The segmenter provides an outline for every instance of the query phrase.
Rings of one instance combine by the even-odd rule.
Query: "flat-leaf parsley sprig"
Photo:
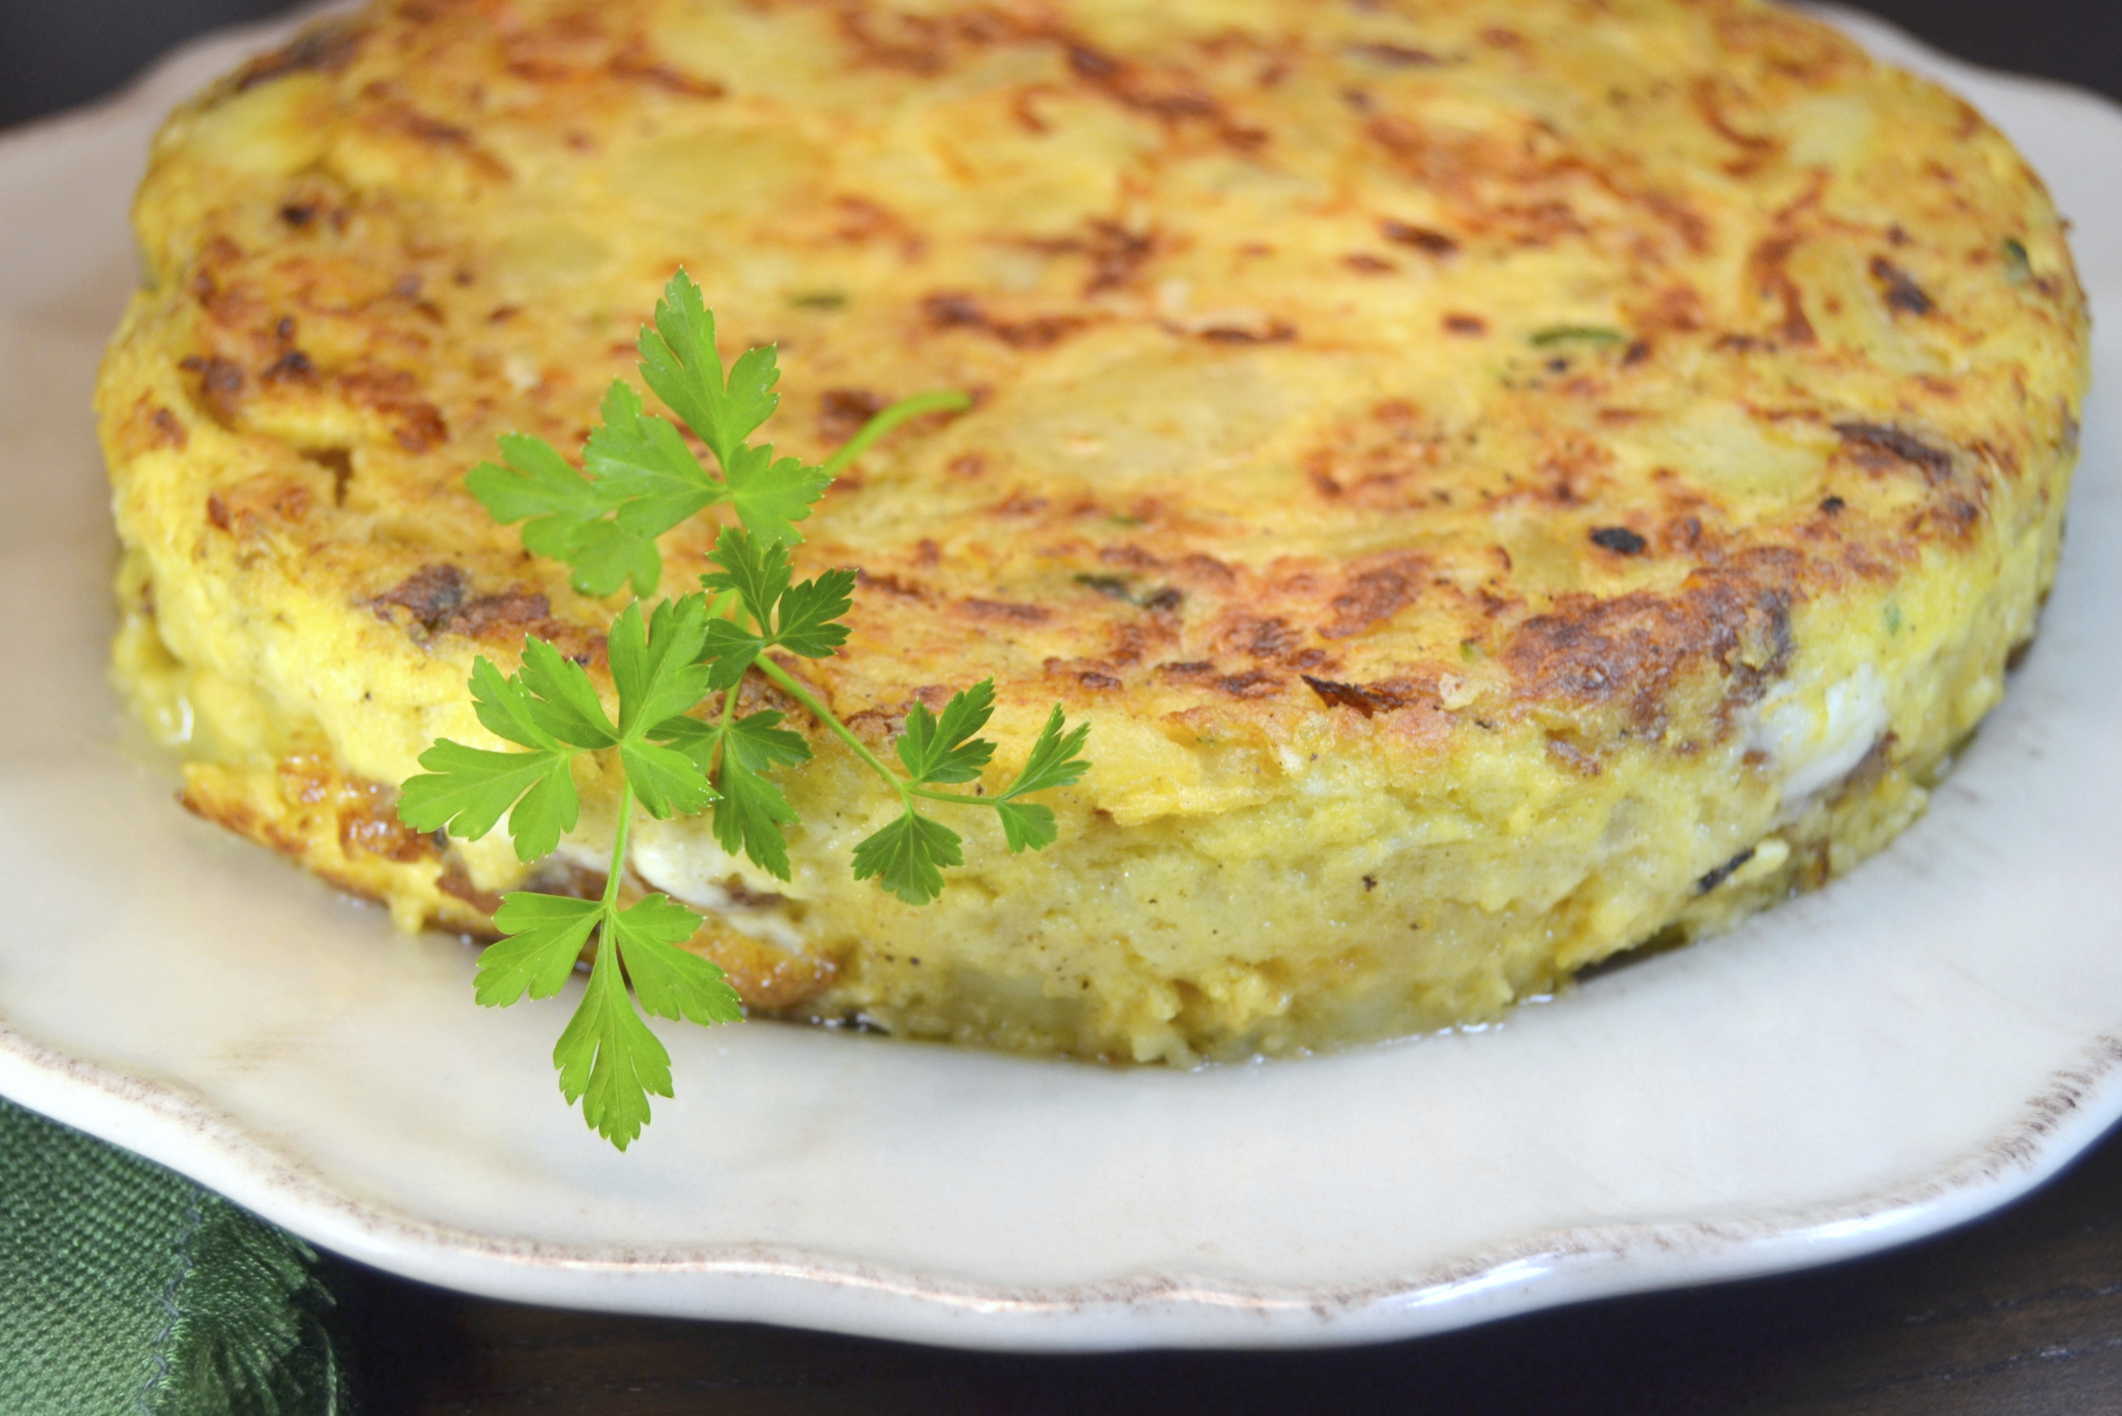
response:
[[[978,736],[995,708],[991,678],[953,695],[939,716],[915,704],[896,743],[896,771],[769,653],[824,660],[846,643],[856,573],[842,568],[796,582],[791,554],[797,530],[838,472],[892,427],[928,412],[966,409],[969,399],[951,390],[921,394],[885,408],[822,464],[810,465],[747,441],[777,408],[775,350],[751,348],[725,370],[700,290],[681,269],[669,283],[638,343],[642,380],[712,454],[720,475],[711,475],[674,424],[651,412],[623,379],[610,385],[578,471],[543,439],[513,433],[500,439],[503,463],[476,467],[466,485],[499,522],[522,522],[525,549],[566,563],[581,594],[652,593],[663,575],[657,536],[723,502],[738,521],[719,530],[701,590],[657,604],[645,621],[638,598],[609,627],[607,656],[618,710],[614,721],[586,670],[543,639],[525,638],[519,671],[509,676],[481,656],[469,682],[479,722],[516,750],[493,751],[441,739],[418,759],[426,771],[404,783],[398,813],[412,828],[474,841],[505,821],[519,860],[545,857],[580,820],[575,765],[587,755],[616,759],[621,776],[610,865],[599,900],[518,891],[504,897],[493,921],[504,937],[481,953],[474,995],[489,1007],[556,995],[593,939],[597,948],[584,997],[553,1051],[562,1092],[597,1132],[623,1151],[650,1119],[648,1095],[672,1096],[669,1055],[635,1010],[706,1024],[740,1019],[742,1006],[719,966],[682,948],[702,917],[661,893],[619,907],[633,808],[659,820],[711,810],[717,842],[781,880],[791,878],[785,833],[799,818],[773,773],[810,759],[810,743],[772,709],[737,715],[742,679],[753,670],[779,686],[890,786],[900,810],[852,851],[851,870],[914,906],[934,901],[963,857],[963,838],[921,808],[931,802],[993,811],[1010,853],[1045,847],[1058,837],[1052,809],[1024,798],[1081,779],[1088,723],[1069,727],[1056,704],[1017,778],[994,795],[944,791],[982,777],[996,747]]]

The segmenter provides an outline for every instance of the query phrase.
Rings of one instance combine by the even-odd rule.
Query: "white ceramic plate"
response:
[[[175,808],[167,771],[134,754],[103,678],[111,544],[88,404],[94,363],[134,277],[124,210],[153,124],[170,103],[235,57],[241,39],[189,53],[118,105],[0,139],[0,943],[0,1093],[186,1172],[317,1243],[402,1274],[491,1295],[571,1306],[760,1320],[950,1344],[1044,1349],[1343,1343],[1425,1333],[1571,1300],[1821,1263],[1923,1235],[1989,1210],[2051,1174],[2122,1112],[2122,667],[2112,606],[2122,602],[2122,355],[2106,322],[2067,555],[2038,648],[1926,819],[1861,872],[1732,935],[1620,971],[1488,1031],[1422,1039],[1335,1058],[1179,1074],[1040,1063],[798,1028],[667,1029],[681,1092],[628,1155],[612,1153],[559,1100],[548,1065],[560,1004],[482,1011],[470,999],[473,952],[449,937],[399,937],[384,918]],[[1878,51],[1948,79],[2023,145],[2075,220],[2086,281],[2105,319],[2122,322],[2122,113],[2089,95],[1955,66],[1874,25],[1849,22]]]

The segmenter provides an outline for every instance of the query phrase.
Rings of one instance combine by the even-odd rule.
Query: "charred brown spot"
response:
[[[997,601],[974,597],[969,597],[959,602],[960,609],[977,619],[1028,625],[1044,623],[1051,617],[1051,612],[1043,606]]]
[[[452,153],[483,177],[498,181],[511,180],[511,169],[495,155],[479,145],[468,128],[437,118],[415,107],[396,83],[378,82],[367,85],[360,95],[367,105],[360,113],[367,126],[380,133],[394,133],[424,147]]]
[[[1871,275],[1880,285],[1887,304],[1894,310],[1922,317],[1935,313],[1935,302],[1907,272],[1881,256],[1872,258],[1869,269]]]
[[[434,632],[463,605],[470,593],[471,579],[461,567],[446,563],[433,563],[422,567],[397,585],[374,598],[370,603],[380,617],[389,618],[386,608],[394,606],[405,610],[429,632]]]
[[[1841,780],[1836,789],[1835,800],[1839,802],[1855,799],[1872,790],[1893,767],[1894,751],[1899,742],[1898,735],[1890,731],[1875,739],[1858,762]]]
[[[1204,553],[1193,553],[1182,558],[1174,568],[1177,573],[1196,582],[1217,586],[1230,586],[1238,580],[1237,572],[1230,566]],[[1127,562],[1150,566],[1161,566],[1163,562],[1152,559],[1146,562]]]
[[[1107,661],[1094,660],[1047,658],[1042,665],[1048,674],[1070,677],[1087,689],[1099,692],[1115,691],[1124,687],[1123,680],[1114,673],[1115,665]]]
[[[1352,55],[1390,67],[1434,67],[1444,64],[1444,60],[1428,50],[1386,42],[1369,42],[1351,45],[1349,51]]]
[[[1016,320],[1004,320],[992,316],[980,300],[964,292],[939,292],[924,298],[921,309],[931,325],[937,329],[966,328],[986,333],[1013,348],[1038,349],[1050,347],[1092,323],[1089,318],[1077,315],[1045,315]]]
[[[711,919],[683,947],[717,963],[748,1008],[770,1012],[798,1007],[828,987],[836,976],[838,965],[831,955],[798,953],[756,941]],[[729,898],[736,905],[742,885]]]
[[[444,631],[473,638],[494,640],[513,639],[530,632],[540,631],[540,637],[552,637],[546,631],[550,623],[550,604],[546,595],[521,589],[509,590],[468,600],[440,626]]]
[[[1380,711],[1388,711],[1403,706],[1403,699],[1379,687],[1333,681],[1300,674],[1303,680],[1326,705],[1352,708],[1366,718]]]
[[[268,366],[260,376],[260,382],[265,384],[288,383],[303,385],[314,384],[318,375],[317,368],[308,355],[300,349],[290,349]]]
[[[227,532],[231,530],[232,522],[226,501],[218,494],[210,494],[206,502],[206,516],[209,524],[220,531]]]
[[[608,64],[609,70],[619,78],[646,83],[674,94],[697,99],[710,100],[725,97],[726,89],[720,82],[688,74],[655,56],[638,38],[614,54]]]
[[[343,70],[357,56],[364,34],[359,28],[332,23],[310,29],[282,48],[252,60],[240,73],[235,87],[240,92],[292,73],[303,71],[331,73]]]
[[[1446,332],[1456,335],[1472,337],[1484,336],[1488,330],[1488,323],[1479,316],[1457,312],[1445,314],[1442,321],[1442,326]]]
[[[1298,338],[1295,327],[1283,321],[1275,320],[1258,328],[1230,325],[1211,326],[1196,331],[1197,337],[1210,343],[1249,345],[1291,342]]]
[[[479,639],[515,638],[537,630],[543,638],[553,638],[548,597],[516,587],[496,594],[473,595],[471,578],[461,567],[446,563],[433,563],[422,567],[396,586],[367,602],[379,618],[392,619],[391,608],[403,609],[426,634],[452,633]]]
[[[1601,775],[1602,765],[1597,757],[1587,752],[1565,738],[1550,735],[1545,742],[1545,750],[1571,770],[1587,777],[1595,777]]]
[[[1030,242],[1032,249],[1054,255],[1077,254],[1087,258],[1091,270],[1081,292],[1086,297],[1135,285],[1159,247],[1155,232],[1137,232],[1111,220],[1098,219],[1087,223],[1084,234]]]
[[[1830,496],[1819,502],[1819,509],[1822,514],[1832,517],[1839,515],[1846,507],[1845,499],[1838,496]]]
[[[821,437],[834,442],[842,442],[853,436],[874,416],[889,406],[891,400],[866,389],[837,388],[827,390],[821,395],[817,429]]]
[[[1950,477],[1954,460],[1950,452],[1933,446],[1910,434],[1888,425],[1852,421],[1833,424],[1833,429],[1845,442],[1863,450],[1885,454],[1923,470],[1928,480],[1935,482]]]
[[[1072,73],[1093,89],[1123,107],[1175,126],[1191,122],[1204,124],[1225,145],[1239,152],[1255,151],[1267,142],[1267,132],[1235,121],[1219,100],[1201,88],[1193,76],[1183,71],[1156,72],[1149,67],[1116,57],[1079,41],[1068,44],[1065,58]]]
[[[363,365],[341,372],[333,382],[347,401],[373,410],[395,421],[394,438],[407,453],[422,453],[449,439],[448,425],[439,409],[420,395],[425,391],[417,378],[405,370]]]
[[[1721,884],[1752,859],[1756,853],[1756,848],[1748,847],[1718,866],[1707,872],[1694,883],[1696,894],[1706,894]]]
[[[325,470],[333,479],[333,498],[335,506],[343,506],[354,472],[351,449],[337,447],[304,449],[301,454],[305,459]]]
[[[1739,149],[1741,155],[1725,165],[1725,170],[1735,176],[1748,176],[1781,154],[1782,145],[1776,138],[1744,132],[1732,125],[1723,108],[1729,82],[1713,77],[1704,77],[1696,82],[1691,93],[1694,106],[1707,125],[1721,137]]]
[[[1649,302],[1631,308],[1630,321],[1636,328],[1649,333],[1692,333],[1707,327],[1707,314],[1701,296],[1692,286],[1684,283],[1675,283],[1661,290]]]
[[[1351,638],[1386,620],[1418,598],[1424,574],[1424,562],[1420,557],[1404,554],[1352,574],[1328,606],[1332,617],[1320,633],[1327,639]]]
[[[1369,275],[1393,273],[1397,268],[1390,262],[1368,254],[1359,252],[1343,256],[1343,264],[1360,274]]]
[[[1142,547],[1130,544],[1117,544],[1103,547],[1099,553],[1100,563],[1123,566],[1138,570],[1155,570],[1165,568],[1167,563],[1160,557]]]
[[[149,417],[150,434],[149,443],[155,447],[181,449],[188,445],[188,431],[181,420],[169,408],[157,406]]]
[[[341,811],[339,837],[342,852],[349,856],[365,854],[405,864],[431,858],[437,853],[430,835],[415,830],[399,820],[393,805],[380,799]]]
[[[917,582],[906,580],[889,573],[879,574],[858,568],[856,572],[856,583],[860,588],[882,592],[902,598],[924,600],[930,598],[930,590]]]
[[[1244,653],[1256,659],[1281,660],[1293,654],[1304,646],[1304,633],[1281,618],[1257,618],[1241,617],[1234,620],[1221,638],[1221,644],[1226,649]]]
[[[473,143],[470,130],[413,109],[406,108],[391,111],[389,118],[390,126],[421,143],[434,146],[469,147]]]
[[[1789,257],[1800,243],[1800,237],[1788,234],[1765,239],[1756,246],[1749,257],[1749,269],[1757,289],[1763,297],[1777,300],[1782,310],[1777,335],[1786,345],[1801,347],[1815,344],[1818,338],[1803,307],[1801,291],[1786,267]]]
[[[1527,696],[1544,699],[1569,699],[1588,704],[1624,701],[1639,725],[1662,732],[1668,698],[1681,676],[1699,665],[1713,664],[1727,675],[1726,704],[1757,701],[1769,681],[1784,672],[1792,647],[1790,612],[1803,564],[1799,553],[1782,548],[1760,548],[1726,564],[1698,569],[1675,596],[1641,591],[1607,600],[1580,593],[1560,597],[1552,611],[1528,619],[1515,631],[1502,656]]]
[[[1459,250],[1458,242],[1443,232],[1386,218],[1379,223],[1380,233],[1386,240],[1416,249],[1434,257],[1447,257]]]
[[[1634,200],[1673,229],[1693,254],[1708,253],[1712,231],[1709,222],[1684,201],[1665,193],[1650,191],[1632,194]]]
[[[1633,557],[1642,554],[1647,548],[1648,543],[1644,537],[1629,528],[1617,526],[1594,528],[1588,537],[1592,542],[1618,555]]]
[[[435,883],[438,890],[471,906],[479,912],[490,915],[501,907],[500,894],[479,889],[471,880],[462,862],[452,857],[446,863]]]
[[[1283,680],[1267,670],[1255,670],[1214,680],[1214,689],[1228,696],[1243,700],[1254,700],[1278,695],[1283,689]]]
[[[198,374],[198,398],[216,420],[224,425],[231,424],[239,414],[246,386],[245,374],[240,365],[225,357],[193,355],[180,361],[179,368]]]

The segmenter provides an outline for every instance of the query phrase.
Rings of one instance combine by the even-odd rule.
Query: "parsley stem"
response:
[[[1001,803],[1002,797],[992,798],[950,792],[917,785],[909,788],[912,794],[929,799],[963,805],[972,805],[993,807]]]
[[[820,470],[828,476],[835,477],[887,432],[911,419],[928,413],[942,411],[962,412],[971,409],[972,401],[965,393],[954,390],[933,390],[908,397],[885,408],[869,419],[860,430],[822,463]]]
[[[611,915],[615,907],[620,880],[623,875],[631,811],[634,803],[633,789],[630,781],[623,781],[618,803],[618,811],[612,860],[602,899],[605,915],[604,928],[608,929]]]
[[[893,771],[812,694],[777,664],[762,655],[753,662],[755,667],[793,696],[857,755],[890,784],[910,809],[910,787],[901,776]]]
[[[716,740],[709,766],[709,779],[713,781],[728,753],[728,740],[741,684],[726,691],[719,717],[720,736]]]
[[[908,782],[851,733],[831,712],[790,675],[762,655],[753,665],[798,699],[811,713],[892,786],[910,811],[914,796],[956,804],[994,807],[1000,804],[1002,798],[987,798],[943,791]]]

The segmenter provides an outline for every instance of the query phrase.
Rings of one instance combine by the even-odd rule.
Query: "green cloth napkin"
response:
[[[344,1366],[325,1322],[333,1301],[314,1275],[315,1255],[304,1243],[168,1170],[0,1099],[0,1411],[10,1416],[307,1416],[347,1412]]]

